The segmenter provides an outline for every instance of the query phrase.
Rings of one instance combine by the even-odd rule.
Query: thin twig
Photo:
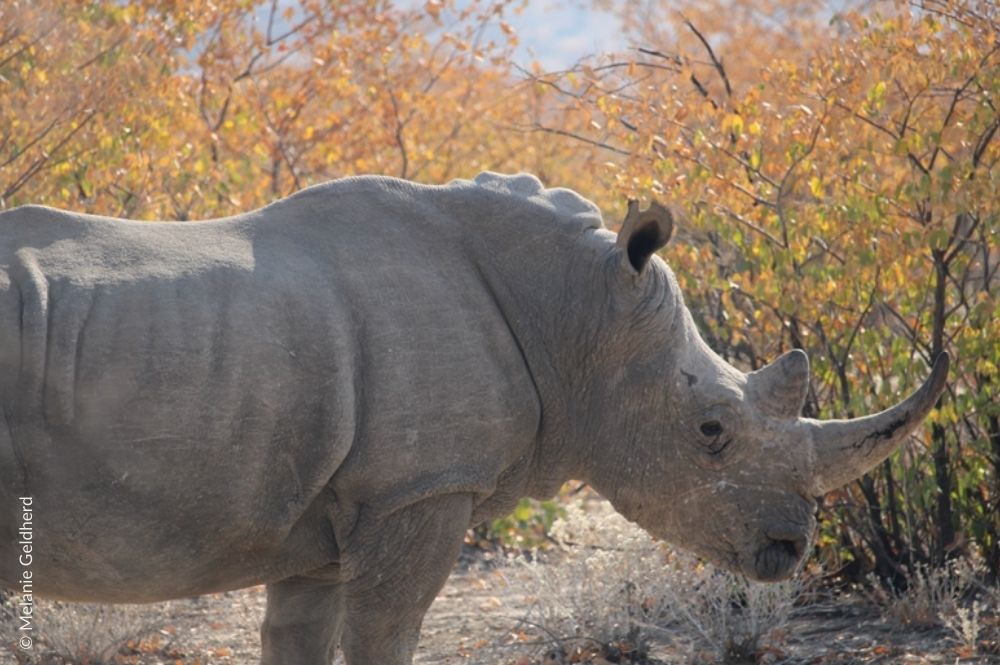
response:
[[[706,50],[714,67],[723,81],[728,99],[732,97],[732,87],[722,62],[716,55],[709,42],[687,17],[682,14],[682,18],[686,26],[695,34]]]
[[[766,230],[747,219],[738,213],[723,205],[715,203],[714,208],[718,211],[722,212],[735,221],[747,228],[759,234],[777,246],[786,248],[782,241]],[[707,203],[702,201],[698,203]]]
[[[545,126],[537,123],[532,126],[533,131],[540,131],[545,133],[567,137],[611,152],[622,156],[631,157],[632,153],[617,147],[564,130]]]

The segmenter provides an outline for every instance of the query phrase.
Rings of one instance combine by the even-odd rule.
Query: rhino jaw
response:
[[[942,352],[935,360],[931,373],[920,388],[900,404],[870,416],[848,420],[817,421],[810,419],[801,419],[811,432],[816,458],[815,493],[821,495],[859,478],[885,460],[923,420],[933,408],[945,386],[950,360],[947,352]]]

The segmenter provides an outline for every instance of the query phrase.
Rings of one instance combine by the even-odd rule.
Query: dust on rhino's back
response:
[[[156,584],[157,570],[168,571],[171,593],[238,586],[328,562],[337,546],[316,536],[331,529],[309,521],[336,520],[337,505],[316,505],[337,472],[338,501],[346,504],[407,502],[400,492],[424,493],[428,485],[447,483],[488,494],[498,474],[524,451],[497,449],[519,427],[529,437],[537,417],[531,384],[514,342],[467,256],[388,220],[373,234],[371,220],[321,207],[315,196],[228,220],[184,224],[128,222],[29,208],[0,216],[0,393],[12,440],[0,454],[0,493],[33,495],[48,524],[38,524],[40,563],[51,571],[44,583],[60,595],[146,579],[150,598],[165,593]],[[61,579],[59,561],[76,559],[75,578]],[[148,550],[147,560],[135,556],[136,546]],[[10,532],[14,524],[4,519],[0,531]]]

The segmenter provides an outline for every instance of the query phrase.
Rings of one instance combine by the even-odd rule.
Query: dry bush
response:
[[[960,653],[973,654],[981,647],[980,637],[986,637],[989,642],[990,615],[995,622],[997,608],[1000,604],[1000,588],[986,582],[986,567],[982,561],[969,558],[955,560],[942,567],[916,566],[907,573],[907,585],[905,590],[885,590],[877,586],[872,593],[873,599],[882,607],[883,615],[898,624],[920,628],[944,628]]]
[[[667,605],[669,599],[664,587],[664,570],[671,552],[617,514],[605,515],[598,520],[577,505],[568,507],[566,518],[555,523],[551,536],[561,545],[558,552],[544,559],[524,564],[536,593],[532,619],[551,634],[605,644],[620,641],[674,621]]]
[[[901,625],[921,627],[945,626],[944,618],[955,616],[961,598],[974,587],[978,572],[976,563],[965,559],[951,561],[946,566],[934,567],[918,564],[907,570],[905,589],[884,589],[873,579],[873,598],[882,608],[884,616]]]
[[[544,634],[539,644],[554,655],[543,662],[558,662],[560,653],[569,654],[574,662],[588,662],[581,654],[591,653],[596,661],[647,663],[650,643],[672,642],[690,653],[692,660],[731,663],[752,661],[769,648],[788,618],[799,587],[795,582],[763,585],[700,563],[695,558],[651,539],[646,533],[607,509],[586,511],[579,505],[568,506],[566,517],[555,524],[551,534],[561,547],[544,560],[520,564],[527,580],[522,583],[532,591],[532,605],[522,624],[537,628]]]
[[[978,646],[978,639],[982,628],[981,623],[983,606],[978,601],[974,601],[969,607],[956,607],[954,613],[942,617],[943,624],[952,634],[954,640],[960,648],[975,652]]]
[[[29,651],[17,648],[17,639],[23,634],[18,631],[16,597],[6,606],[0,606],[0,641],[22,665],[101,665],[115,662],[115,656],[130,643],[137,643],[162,626],[169,604],[147,605],[117,605],[89,604],[34,600],[32,636],[34,643]]]
[[[952,612],[942,613],[940,620],[944,627],[949,631],[958,651],[965,654],[974,654],[984,649],[991,653],[1000,653],[1000,584],[989,584],[985,562],[974,560],[965,560],[960,564],[957,574],[960,599],[956,601]]]
[[[722,571],[705,571],[696,587],[689,593],[676,599],[677,612],[686,620],[688,630],[693,632],[718,663],[755,663],[761,661],[763,653],[777,651],[774,647],[783,637],[783,629],[789,618],[800,589],[799,582],[795,580],[767,584],[751,581],[742,576]]]

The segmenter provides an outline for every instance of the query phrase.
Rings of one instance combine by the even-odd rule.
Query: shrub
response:
[[[551,500],[539,501],[527,498],[522,498],[513,512],[508,516],[480,525],[469,532],[466,541],[480,546],[495,545],[520,548],[535,548],[547,545],[549,541],[549,534],[554,522],[562,513],[563,509],[558,501]]]
[[[757,663],[764,652],[769,650],[782,638],[782,630],[790,615],[800,588],[796,580],[768,584],[749,581],[745,577],[722,571],[706,571],[695,588],[689,593],[675,599],[678,613],[686,620],[688,628],[700,638],[701,645],[709,650],[719,663]]]
[[[588,510],[577,504],[567,507],[565,518],[556,521],[550,534],[559,547],[540,560],[521,562],[518,570],[526,572],[524,584],[531,589],[531,606],[522,623],[542,631],[540,645],[555,653],[568,653],[572,660],[583,661],[587,653],[615,662],[649,663],[649,645],[655,641],[678,642],[695,657],[703,660],[707,656],[723,663],[752,662],[777,639],[790,614],[799,586],[794,582],[765,585],[714,568],[658,542],[601,503]]]
[[[115,662],[115,656],[132,642],[137,643],[159,627],[169,605],[104,605],[35,600],[33,616],[34,645],[28,650],[19,649],[16,642],[20,636],[16,614],[16,603],[0,607],[0,641],[22,665],[100,665]]]
[[[892,587],[887,589],[874,585],[873,599],[882,606],[884,615],[899,624],[923,627],[943,626],[946,618],[955,616],[961,597],[972,588],[977,572],[974,564],[967,560],[956,560],[944,566],[935,567],[919,564],[905,570],[905,588],[900,589]]]

